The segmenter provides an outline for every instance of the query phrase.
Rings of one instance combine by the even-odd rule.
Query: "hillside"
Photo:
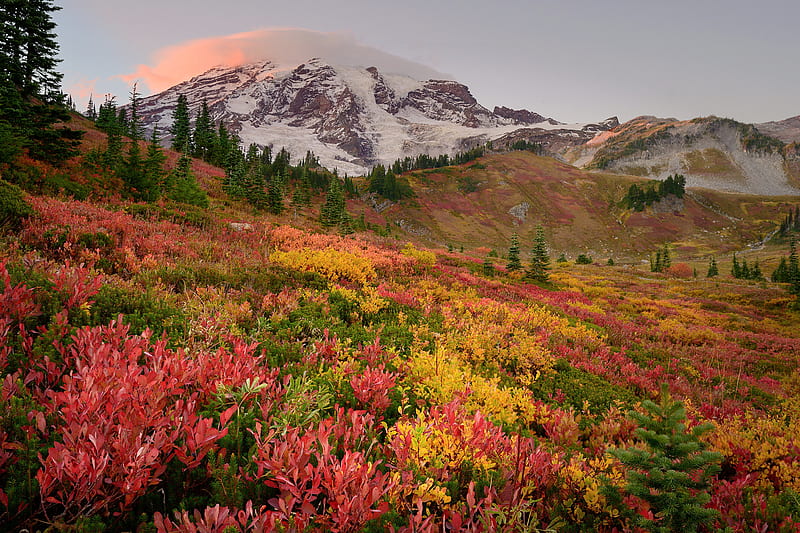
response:
[[[212,197],[212,209],[166,220],[157,204],[148,213],[117,197],[95,202],[35,195],[25,199],[33,210],[18,230],[0,234],[0,374],[0,520],[11,529],[52,527],[120,531],[277,531],[299,527],[311,531],[438,531],[445,527],[516,531],[534,524],[570,531],[617,531],[630,526],[629,504],[616,504],[606,491],[614,485],[626,495],[624,465],[610,450],[642,445],[628,410],[660,419],[649,399],[677,413],[685,404],[689,424],[713,422],[703,441],[715,453],[694,469],[713,475],[690,494],[709,494],[713,529],[791,531],[798,515],[800,415],[797,411],[798,314],[784,285],[736,281],[725,274],[714,280],[621,267],[555,264],[548,284],[534,285],[506,272],[500,259],[487,270],[478,257],[416,247],[367,233],[345,237],[295,229],[265,214],[248,217],[249,226],[231,226],[223,197]],[[515,192],[532,183],[551,197],[564,195],[548,219],[564,224],[581,209],[604,221],[584,182],[591,176],[547,159],[516,152],[483,160],[488,175],[513,177]],[[428,186],[431,210],[445,196],[433,186],[453,173],[479,171],[462,167],[413,176],[418,193]],[[639,500],[642,512],[660,512],[660,506]],[[698,439],[679,428],[667,438]],[[524,178],[513,167],[528,168]]]
[[[759,241],[774,230],[796,198],[788,197],[764,197],[691,189],[683,199],[666,200],[642,212],[634,212],[621,204],[631,184],[645,184],[643,179],[604,172],[589,172],[523,150],[502,154],[494,154],[464,165],[412,172],[406,176],[416,195],[415,199],[390,206],[381,211],[381,216],[406,230],[411,238],[440,246],[448,244],[470,248],[481,246],[503,253],[512,232],[518,232],[523,243],[531,243],[537,224],[544,227],[555,256],[564,252],[569,258],[585,252],[597,257],[634,262],[646,259],[651,251],[667,242],[673,243],[688,257],[700,258],[710,253],[740,249]]]
[[[800,191],[797,187],[798,182],[796,149],[775,138],[763,134],[754,126],[716,117],[699,118],[688,121],[650,117],[639,117],[597,137],[580,147],[569,152],[567,158],[579,165],[622,173],[664,179],[667,175],[679,173],[686,176],[687,186],[750,194],[773,195],[797,195]]]

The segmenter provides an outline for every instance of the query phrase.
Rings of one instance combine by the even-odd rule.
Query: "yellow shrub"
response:
[[[306,248],[301,250],[275,251],[270,254],[271,261],[291,269],[314,272],[330,280],[336,281],[344,279],[363,284],[376,277],[376,273],[370,260],[348,252],[344,252],[329,248],[322,250],[315,250]]]
[[[426,265],[432,265],[436,263],[436,255],[432,252],[417,249],[410,241],[402,250],[403,255],[414,258],[420,263]]]

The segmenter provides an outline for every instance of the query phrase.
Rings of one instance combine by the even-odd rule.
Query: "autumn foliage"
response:
[[[642,401],[658,399],[662,386],[685,408],[687,430],[711,422],[701,441],[719,462],[719,471],[704,481],[702,499],[716,531],[796,531],[800,522],[800,384],[797,379],[800,334],[784,288],[698,281],[678,262],[666,276],[646,278],[616,270],[552,268],[550,290],[505,276],[484,278],[476,263],[401,243],[317,234],[286,226],[257,223],[237,232],[216,218],[199,225],[185,214],[169,220],[136,207],[30,197],[34,212],[14,239],[2,241],[0,267],[0,521],[10,530],[50,527],[63,531],[256,532],[279,531],[636,531],[635,525],[663,520],[647,499],[626,492],[626,468],[615,451],[643,448],[632,411],[643,412]],[[620,501],[606,498],[612,485]]]

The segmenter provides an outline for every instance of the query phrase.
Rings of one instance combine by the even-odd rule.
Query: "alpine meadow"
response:
[[[85,104],[62,87],[56,14],[71,9],[52,0],[0,0],[0,530],[50,533],[485,532],[799,532],[800,528],[800,135],[796,118],[756,125],[712,116],[683,120],[645,116],[569,124],[523,109],[483,107],[465,84],[314,55],[290,64],[277,58],[218,65],[152,95],[136,80],[125,95],[90,95]]]

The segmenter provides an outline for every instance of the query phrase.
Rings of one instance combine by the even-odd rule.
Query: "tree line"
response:
[[[679,198],[683,197],[685,193],[685,185],[686,181],[684,176],[680,174],[669,175],[665,180],[655,183],[651,183],[647,186],[643,188],[636,184],[632,184],[623,199],[623,204],[627,207],[636,211],[640,211],[669,195],[673,195]]]

